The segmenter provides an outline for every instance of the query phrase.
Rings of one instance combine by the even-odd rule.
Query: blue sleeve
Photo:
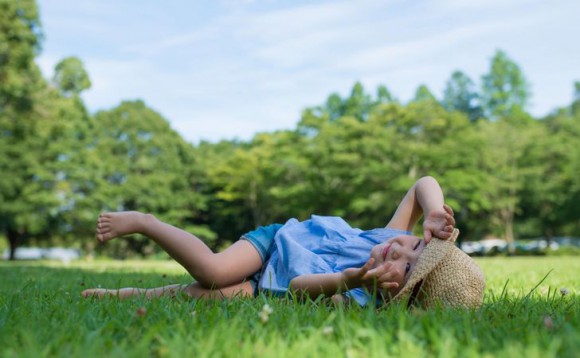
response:
[[[366,305],[370,299],[370,295],[367,292],[367,291],[361,288],[358,288],[350,290],[346,293],[346,295],[349,299],[353,299],[361,306],[366,306]]]

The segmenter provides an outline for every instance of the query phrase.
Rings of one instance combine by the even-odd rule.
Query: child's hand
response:
[[[434,210],[429,213],[425,218],[423,225],[425,242],[428,244],[433,236],[443,239],[447,239],[450,238],[454,228],[455,222],[453,210],[449,206],[445,204],[442,210]]]
[[[349,289],[363,287],[375,288],[379,287],[383,289],[397,288],[400,285],[396,282],[393,282],[392,271],[393,266],[389,261],[373,269],[374,259],[370,258],[362,268],[349,268],[343,271],[343,278],[346,285]]]
[[[333,294],[335,295],[331,296],[331,302],[336,306],[342,306],[348,303],[348,301],[346,297],[342,294]]]

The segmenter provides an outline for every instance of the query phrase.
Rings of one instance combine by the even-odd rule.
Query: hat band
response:
[[[423,281],[423,279],[419,281],[414,287],[408,301],[407,308],[409,308],[413,305],[416,298],[421,288]]]

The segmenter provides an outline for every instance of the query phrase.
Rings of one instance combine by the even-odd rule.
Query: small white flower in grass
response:
[[[266,323],[268,321],[269,317],[269,316],[273,311],[272,307],[267,304],[265,304],[259,314],[260,319],[262,323]]]
[[[196,315],[196,311],[194,310],[189,314],[193,317],[197,316]]]
[[[333,327],[331,326],[325,326],[322,330],[322,332],[323,334],[328,336],[333,334]]]
[[[262,311],[267,313],[268,315],[272,313],[273,311],[272,307],[270,305],[266,304],[262,307]]]
[[[259,314],[260,319],[262,323],[266,323],[268,321],[269,317],[269,316],[266,312],[262,311]]]
[[[568,294],[569,294],[569,290],[566,288],[561,288],[560,291],[561,295],[564,296]]]

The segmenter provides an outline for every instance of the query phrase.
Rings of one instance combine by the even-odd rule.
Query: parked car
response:
[[[58,247],[50,248],[24,247],[20,247],[15,250],[15,259],[20,260],[38,260],[42,259],[51,260],[59,260],[64,262],[68,262],[80,258],[80,250],[76,249]],[[10,254],[9,250],[4,250],[3,257],[5,260],[9,258]]]
[[[557,250],[563,247],[580,247],[580,238],[570,237],[556,237],[549,241],[544,238],[539,238],[531,240],[516,240],[515,244],[516,254],[543,254],[547,250]],[[460,248],[469,255],[476,256],[486,256],[506,252],[508,248],[507,241],[496,238],[491,238],[478,241],[468,241],[461,244]]]
[[[478,241],[467,241],[462,242],[460,247],[463,251],[469,255],[471,255],[478,256],[483,255],[483,245]]]
[[[486,255],[491,255],[506,252],[508,247],[508,244],[506,240],[495,238],[491,238],[493,239],[489,239],[481,240],[480,243],[482,244],[483,248],[483,254]]]

